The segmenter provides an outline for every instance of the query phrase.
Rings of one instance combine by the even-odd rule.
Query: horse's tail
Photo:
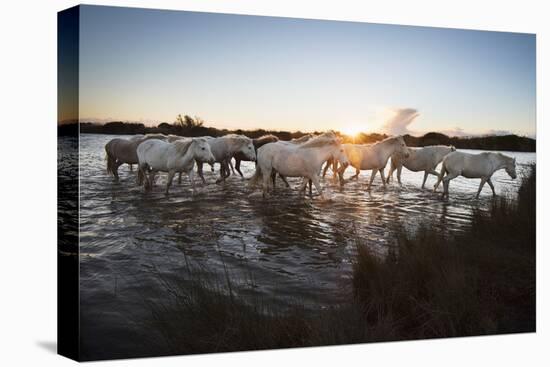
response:
[[[250,179],[249,184],[248,184],[250,188],[254,188],[257,184],[260,179],[262,179],[263,175],[261,170],[260,165],[256,165],[256,170],[254,174]]]
[[[108,174],[110,174],[114,175],[114,167],[116,160],[110,153],[107,145],[105,148],[106,154],[105,159],[107,162],[107,170]]]

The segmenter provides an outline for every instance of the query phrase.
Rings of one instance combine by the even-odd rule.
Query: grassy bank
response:
[[[506,196],[498,197],[489,208],[474,209],[473,223],[469,232],[452,236],[427,226],[411,234],[400,227],[394,230],[395,246],[385,258],[373,252],[363,239],[357,239],[357,256],[354,263],[353,280],[354,296],[345,304],[333,308],[313,311],[302,306],[298,300],[288,311],[278,310],[261,298],[247,298],[246,302],[234,294],[230,277],[223,275],[216,283],[201,277],[181,281],[165,281],[165,303],[147,303],[151,316],[147,326],[160,332],[162,337],[151,344],[157,354],[212,352],[326,345],[380,341],[524,332],[535,331],[535,166],[524,179],[516,200]]]
[[[382,259],[373,254],[365,247],[360,246],[354,273],[354,288],[357,297],[365,307],[367,319],[371,324],[387,323],[396,339],[408,339],[535,331],[535,172],[534,167],[532,173],[523,180],[517,202],[500,196],[487,211],[475,208],[472,226],[470,232],[449,238],[443,233],[435,231],[430,227],[424,227],[412,236],[403,232],[398,233],[398,245],[391,255]]]

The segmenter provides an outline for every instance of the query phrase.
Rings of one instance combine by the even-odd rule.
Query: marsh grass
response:
[[[487,210],[474,209],[471,231],[451,236],[432,227],[425,226],[410,234],[402,226],[394,229],[395,246],[384,257],[373,251],[363,239],[356,238],[357,255],[354,261],[352,279],[354,294],[348,302],[337,307],[313,310],[298,301],[283,310],[260,296],[240,296],[235,293],[231,274],[225,272],[214,279],[189,270],[185,279],[162,280],[164,301],[146,302],[151,316],[147,325],[160,332],[163,338],[152,342],[156,354],[183,354],[314,346],[383,341],[525,332],[535,332],[535,167],[524,177],[516,199],[506,195],[496,198]]]
[[[397,244],[389,256],[382,258],[371,252],[368,247],[359,244],[353,279],[355,295],[364,306],[367,319],[370,324],[389,323],[387,327],[399,339],[407,339],[477,335],[535,331],[535,188],[536,174],[534,165],[524,178],[516,200],[506,195],[497,197],[486,211],[475,207],[471,228],[468,232],[450,237],[432,227],[423,226],[413,235],[402,229],[396,230]]]

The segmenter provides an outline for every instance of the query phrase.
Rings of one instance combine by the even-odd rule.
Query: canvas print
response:
[[[58,290],[59,353],[77,361],[237,351],[535,332],[536,78],[536,35],[530,34],[258,16],[82,5],[58,13]]]

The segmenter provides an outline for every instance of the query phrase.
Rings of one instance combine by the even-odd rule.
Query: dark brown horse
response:
[[[258,138],[252,140],[256,153],[259,148],[264,145],[268,143],[275,142],[279,141],[278,137],[271,135],[265,135]],[[233,157],[235,160],[235,164],[234,168],[230,161],[229,162],[233,171],[233,175],[235,170],[236,170],[242,178],[244,178],[243,174],[240,169],[241,161],[251,161],[241,152],[237,152]]]

